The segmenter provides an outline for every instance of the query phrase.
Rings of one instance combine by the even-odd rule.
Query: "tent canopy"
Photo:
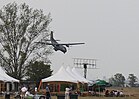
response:
[[[1,67],[0,68],[0,81],[9,82],[18,82],[20,81],[6,74],[4,69]]]
[[[58,72],[51,76],[47,78],[42,79],[42,82],[51,82],[55,81],[68,82],[77,83],[77,80],[71,76],[69,74],[65,69],[63,66],[58,70]]]
[[[87,80],[81,76],[78,76],[81,74],[78,74],[75,70],[74,68],[73,72],[70,67],[67,67],[66,69],[62,66],[58,71],[58,72],[51,76],[47,78],[42,79],[42,82],[58,82],[56,81],[63,82],[67,82],[78,83],[79,82],[88,83],[88,80]]]
[[[76,67],[72,68],[72,72],[76,77],[77,78],[78,78],[80,82],[85,83],[89,83],[90,81],[86,79],[79,74],[75,68]]]

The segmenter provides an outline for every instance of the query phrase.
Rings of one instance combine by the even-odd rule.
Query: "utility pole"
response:
[[[96,69],[96,59],[91,59],[77,58],[73,58],[74,60],[74,64],[76,68],[84,68],[84,78],[88,77],[87,76],[87,69]]]

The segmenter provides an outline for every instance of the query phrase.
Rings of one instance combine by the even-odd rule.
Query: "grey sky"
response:
[[[64,54],[60,52],[55,52],[51,57],[52,65],[55,73],[61,65],[68,66],[73,66],[73,58],[81,58],[98,59],[97,64],[99,69],[89,70],[87,77],[90,79],[102,78],[103,76],[110,77],[117,73],[122,73],[126,77],[131,73],[132,73],[139,77],[139,71],[138,73],[139,67],[139,26],[139,0],[0,0],[0,7],[10,2],[16,1],[18,3],[24,2],[33,8],[38,9],[43,9],[44,13],[47,14],[50,12],[53,20],[50,25],[50,29],[54,31],[54,37],[61,40],[61,42],[85,42],[85,45],[71,47],[68,52]],[[81,69],[80,72],[84,72]]]

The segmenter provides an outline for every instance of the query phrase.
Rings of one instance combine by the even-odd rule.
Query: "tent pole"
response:
[[[6,91],[9,92],[9,89],[10,85],[7,81],[6,86]]]

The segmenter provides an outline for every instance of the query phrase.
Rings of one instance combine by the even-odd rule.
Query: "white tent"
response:
[[[20,81],[6,74],[2,67],[0,67],[0,81],[9,82],[18,82]]]
[[[76,79],[77,82],[80,82],[80,78],[76,77],[76,76],[72,71],[70,67],[68,66],[66,69],[67,73],[69,73],[69,75],[75,79]]]
[[[75,68],[76,67],[72,68],[72,70],[71,70],[74,75],[78,78],[80,78],[80,82],[85,83],[89,83],[90,81],[86,79],[79,74]]]
[[[90,82],[89,81],[83,77],[77,72],[75,68],[72,69],[68,66],[66,69],[69,74],[73,77],[79,82],[86,83]]]
[[[63,66],[58,70],[58,72],[51,76],[47,78],[42,79],[42,82],[57,82],[55,81],[68,82],[77,83],[77,79],[76,79],[69,74]]]

